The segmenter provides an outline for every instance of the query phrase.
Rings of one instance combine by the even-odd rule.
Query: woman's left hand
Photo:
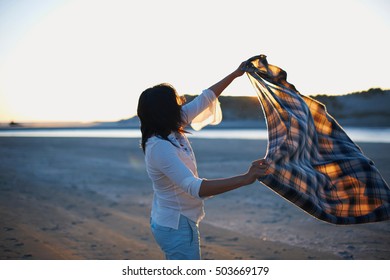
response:
[[[247,172],[244,176],[245,176],[247,181],[246,184],[250,184],[254,182],[257,179],[264,176],[268,175],[268,174],[267,170],[269,166],[265,159],[261,159],[253,162],[252,163]]]

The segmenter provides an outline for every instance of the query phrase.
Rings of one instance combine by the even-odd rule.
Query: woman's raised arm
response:
[[[243,68],[247,62],[245,61],[246,62],[242,62],[238,68],[230,74],[223,79],[217,83],[208,88],[213,91],[217,98],[222,93],[225,88],[229,86],[234,79],[243,75],[244,73]]]

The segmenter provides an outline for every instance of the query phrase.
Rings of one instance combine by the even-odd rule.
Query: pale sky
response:
[[[176,0],[152,1],[108,0],[0,0],[0,122],[65,121],[114,121],[135,115],[139,95],[145,89],[163,81],[173,84],[181,94],[198,94],[234,70],[240,62],[259,54],[266,54],[270,63],[280,66],[288,72],[288,82],[293,83],[302,94],[344,94],[376,87],[390,89],[390,1],[384,0],[265,1],[259,0],[222,1],[200,0],[194,1]],[[234,82],[224,93],[230,95],[255,95],[254,91],[247,77],[243,76]]]

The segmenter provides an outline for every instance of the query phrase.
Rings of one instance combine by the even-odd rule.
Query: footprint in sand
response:
[[[15,241],[16,243],[17,239],[15,238],[7,238],[4,240],[9,241]]]
[[[205,239],[207,241],[212,242],[216,240],[216,237],[214,236],[206,236]]]
[[[338,253],[343,259],[350,260],[354,259],[354,256],[348,252],[346,251],[341,251],[343,252],[338,252]]]

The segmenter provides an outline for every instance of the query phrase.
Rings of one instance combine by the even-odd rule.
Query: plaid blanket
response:
[[[268,64],[265,54],[249,59],[245,70],[257,93],[266,119],[268,131],[268,142],[266,159],[270,165],[270,175],[258,179],[264,184],[311,215],[321,220],[336,224],[352,224],[382,221],[390,219],[390,189],[371,160],[364,155],[362,151],[348,136],[339,124],[328,114],[324,105],[309,97],[301,95],[294,86],[286,81],[287,75],[285,71],[273,65]]]

